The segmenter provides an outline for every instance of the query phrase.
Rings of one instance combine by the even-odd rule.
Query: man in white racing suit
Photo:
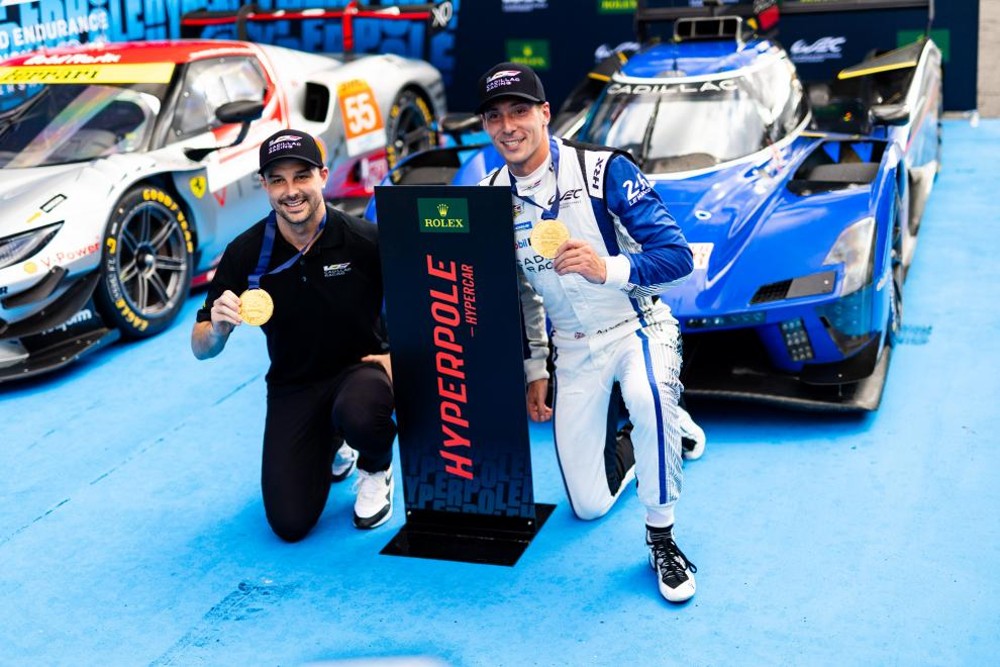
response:
[[[651,566],[657,571],[659,592],[670,602],[684,602],[695,594],[694,568],[677,546],[672,531],[682,476],[682,418],[690,435],[697,431],[700,440],[689,458],[700,456],[705,437],[678,403],[681,394],[679,336],[676,319],[655,296],[693,271],[692,254],[678,226],[651,185],[627,154],[607,147],[584,146],[548,135],[550,112],[541,81],[529,66],[506,62],[494,66],[478,81],[483,125],[506,164],[480,183],[511,188],[516,251],[522,306],[531,354],[525,363],[529,417],[542,422],[554,416],[554,438],[560,466],[573,512],[582,519],[595,519],[607,513],[632,478],[637,477],[639,499],[645,507]],[[617,382],[633,425],[634,467],[631,452],[617,454],[618,474],[614,473],[615,456],[606,451],[608,408]],[[552,327],[555,373],[554,411],[545,404],[548,391],[546,313]]]

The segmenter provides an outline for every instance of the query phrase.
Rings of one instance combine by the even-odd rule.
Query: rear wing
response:
[[[425,23],[428,29],[424,31],[424,56],[430,55],[430,38],[447,27],[455,13],[452,0],[442,0],[433,3],[387,6],[364,5],[354,0],[342,7],[321,7],[292,10],[260,10],[255,3],[244,5],[235,11],[217,11],[201,10],[188,13],[181,18],[181,37],[202,37],[206,29],[232,28],[231,34],[217,34],[216,37],[253,41],[249,25],[284,21],[339,20],[341,24],[344,54],[351,54],[355,51],[354,28],[353,22],[357,19],[374,19],[394,21],[415,21]]]
[[[923,51],[923,40],[890,51],[875,55],[856,65],[841,70],[837,77],[841,80],[866,76],[883,72],[916,67]]]
[[[745,18],[748,27],[755,31],[769,31],[777,25],[780,15],[810,14],[895,9],[928,9],[927,33],[929,34],[934,17],[934,0],[810,0],[804,1],[784,0],[780,3],[776,0],[739,0],[734,3],[721,0],[703,0],[702,6],[692,7],[689,0],[637,0],[635,19],[635,30],[640,42],[648,41],[650,26],[658,23],[675,22],[679,19],[715,18],[729,16]],[[685,27],[679,34],[676,23],[674,39],[679,40],[685,39],[712,38],[711,29],[705,24],[697,28],[700,21],[684,21],[697,27]],[[684,30],[693,31],[690,35],[685,35]],[[740,37],[738,31],[736,35],[724,35],[730,37]]]

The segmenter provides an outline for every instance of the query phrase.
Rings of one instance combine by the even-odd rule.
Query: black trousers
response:
[[[335,453],[344,440],[359,452],[358,468],[371,472],[388,469],[392,459],[392,444],[396,434],[396,426],[392,419],[394,405],[392,385],[383,368],[375,363],[362,363],[347,368],[333,379],[302,386],[268,388],[261,477],[263,500],[267,519],[273,531],[284,540],[294,542],[303,539],[316,524],[326,504],[331,482],[331,465]]]

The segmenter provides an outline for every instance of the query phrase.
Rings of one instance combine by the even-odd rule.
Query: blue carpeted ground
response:
[[[183,323],[146,343],[116,346],[44,381],[0,387],[0,665],[294,665],[351,658],[403,658],[392,664],[497,665],[987,665],[1000,653],[1000,451],[998,447],[1000,244],[999,167],[1000,121],[985,121],[975,128],[956,120],[945,123],[945,166],[925,218],[918,253],[907,284],[905,343],[895,354],[882,409],[862,417],[827,416],[721,403],[696,403],[692,410],[709,435],[705,459],[688,465],[678,521],[679,543],[699,568],[697,597],[687,606],[672,607],[661,601],[645,559],[641,509],[631,491],[606,519],[588,524],[573,519],[564,498],[549,435],[544,428],[532,429],[536,498],[558,507],[515,568],[390,557],[377,554],[403,523],[401,510],[385,528],[363,533],[350,527],[351,485],[336,486],[319,527],[308,540],[292,546],[275,539],[264,521],[258,485],[264,361],[263,337],[242,329],[219,359],[195,362],[187,342],[197,300],[188,303]]]

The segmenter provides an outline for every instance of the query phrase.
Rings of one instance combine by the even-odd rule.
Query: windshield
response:
[[[581,141],[621,148],[630,152],[647,173],[668,173],[708,168],[752,154],[780,140],[801,123],[806,112],[802,87],[789,62],[783,58],[741,76],[708,80],[659,83],[610,83],[600,97],[579,137]]]
[[[94,85],[30,85],[20,102],[0,113],[0,168],[14,169],[79,162],[115,154],[128,153],[142,149],[145,145],[166,90],[166,84]]]

